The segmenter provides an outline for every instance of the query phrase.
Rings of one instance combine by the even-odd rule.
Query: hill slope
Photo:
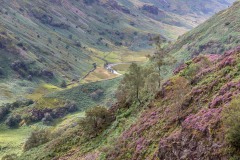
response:
[[[238,0],[233,6],[226,10],[220,12],[193,30],[179,37],[177,41],[173,45],[170,51],[174,56],[178,57],[178,59],[186,59],[201,54],[221,54],[225,51],[235,47],[240,44],[239,38],[240,40],[240,29],[239,31],[240,25],[239,19],[240,11],[240,3]]]
[[[239,159],[239,128],[238,124],[240,111],[238,106],[239,102],[240,86],[240,71],[239,67],[240,59],[240,47],[233,47],[237,43],[228,43],[233,49],[225,52],[219,52],[219,54],[207,54],[197,56],[178,68],[173,76],[163,84],[161,91],[157,93],[154,99],[144,104],[140,104],[136,102],[123,104],[116,104],[109,110],[114,113],[116,119],[103,131],[92,137],[85,136],[80,124],[76,126],[65,126],[65,131],[62,137],[55,138],[46,143],[24,153],[19,159],[33,159],[39,158],[64,160],[65,159],[112,159],[116,160],[127,159],[230,159],[235,154],[235,159]],[[216,16],[223,14],[221,18],[235,18],[239,16],[239,1],[234,6]],[[191,35],[194,40],[194,34],[200,29],[198,28],[183,36]],[[220,26],[216,24],[207,22],[201,26]],[[220,35],[219,43],[223,45]],[[217,35],[215,32],[208,32]],[[51,134],[55,135],[57,133],[53,132]],[[179,45],[178,41],[175,46]],[[79,122],[76,119],[75,123]]]
[[[156,1],[119,1],[110,0],[106,1],[91,1],[91,3],[85,1],[65,0],[53,0],[48,2],[38,1],[14,1],[10,3],[9,1],[4,1],[1,8],[1,36],[0,40],[1,56],[2,63],[1,64],[2,72],[6,75],[12,75],[13,70],[23,77],[27,78],[28,76],[37,77],[46,77],[51,79],[53,74],[57,77],[62,76],[71,79],[82,76],[92,68],[92,63],[97,62],[102,65],[105,59],[111,62],[122,61],[122,52],[126,52],[126,54],[135,54],[130,50],[146,49],[150,47],[148,43],[146,43],[151,35],[161,34],[168,38],[173,39],[200,23],[208,17],[214,12],[224,8],[230,4],[225,1],[213,2],[204,2],[205,6],[201,3],[192,1],[180,2],[170,1],[167,9],[164,3],[160,3]],[[202,10],[209,8],[206,6],[213,6],[211,12],[206,13]],[[182,8],[179,6],[195,6],[202,9],[197,10],[193,7]],[[10,65],[17,59],[21,62]],[[47,70],[50,72],[42,72],[42,70]],[[202,14],[197,16],[200,11]],[[131,61],[126,59],[123,61]]]
[[[215,12],[227,7],[233,1],[207,1],[202,2],[189,0],[187,1],[176,1],[172,0],[167,3],[165,1],[147,0],[121,0],[117,1],[113,0],[94,0],[90,1],[80,0],[23,1],[19,1],[15,0],[11,1],[3,0],[0,9],[0,88],[5,91],[0,93],[0,104],[22,98],[31,90],[38,87],[42,83],[51,83],[55,85],[59,85],[63,79],[69,83],[73,80],[76,82],[87,74],[93,67],[92,63],[96,63],[101,71],[104,70],[103,65],[107,61],[111,63],[137,61],[142,61],[146,60],[146,52],[150,52],[152,48],[149,41],[150,37],[160,34],[171,40],[175,39],[180,35],[204,21]],[[95,74],[94,79],[102,79],[100,74]]]

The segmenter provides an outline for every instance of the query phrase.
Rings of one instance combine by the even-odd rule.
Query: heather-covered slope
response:
[[[214,55],[199,56],[187,63],[183,69],[164,84],[162,90],[154,101],[149,105],[138,119],[138,121],[122,134],[112,150],[108,154],[107,159],[144,159],[148,158],[153,159],[227,159],[233,155],[229,150],[229,145],[226,140],[226,126],[223,125],[224,120],[223,115],[224,110],[228,108],[233,99],[239,99],[240,88],[239,87],[239,60],[240,48],[238,47],[220,56]]]
[[[110,160],[135,159],[228,159],[234,155],[237,157],[239,148],[235,148],[229,140],[229,125],[225,125],[230,116],[237,116],[232,113],[227,115],[227,110],[232,108],[239,101],[239,97],[240,90],[239,86],[240,72],[239,68],[240,58],[240,46],[225,53],[221,56],[217,55],[209,55],[199,56],[188,62],[182,67],[176,71],[174,76],[164,83],[162,89],[157,95],[149,104],[144,106],[134,103],[127,106],[121,105],[113,106],[110,111],[116,114],[116,120],[107,129],[90,139],[87,138],[80,126],[66,126],[62,125],[52,130],[51,134],[54,136],[60,128],[62,132],[61,137],[54,138],[47,143],[24,153],[19,159],[38,159],[36,158],[67,160],[76,159],[106,159]],[[72,125],[78,122],[77,119],[72,121]],[[238,113],[238,109],[234,111]]]
[[[0,7],[1,20],[0,29],[0,81],[0,104],[11,100],[16,102],[0,106],[0,138],[1,146],[0,157],[7,155],[13,159],[31,160],[36,159],[74,159],[157,159],[193,158],[205,157],[203,159],[225,157],[229,159],[231,146],[224,136],[227,127],[223,125],[222,111],[239,93],[238,83],[239,79],[239,49],[227,52],[222,56],[214,54],[197,57],[185,63],[175,70],[175,75],[166,82],[156,97],[151,99],[146,91],[142,92],[143,102],[136,102],[133,97],[127,97],[130,101],[124,104],[118,103],[113,105],[116,97],[115,92],[119,79],[86,84],[78,86],[79,80],[95,67],[92,63],[97,63],[96,72],[91,74],[83,81],[87,82],[110,78],[103,67],[106,61],[114,63],[146,60],[146,49],[151,49],[149,38],[159,33],[168,39],[173,39],[201,22],[214,12],[227,6],[226,1],[169,1],[167,6],[165,1],[121,0],[117,1],[111,0],[90,0],[52,0],[48,1],[5,1]],[[220,40],[217,31],[223,27],[215,24],[222,19],[233,19],[232,25],[226,22],[226,36],[233,35],[226,46],[231,47],[238,45],[237,39],[239,35],[238,29],[239,3],[235,3],[233,7],[219,14],[222,18],[215,15],[216,21],[203,24],[203,26],[215,26],[219,27],[212,32],[201,26],[180,38],[172,48],[171,52],[179,61],[204,52],[205,48],[197,53],[191,51],[209,39],[208,35],[212,34],[221,45],[227,41]],[[61,80],[67,80],[68,88],[60,88],[47,83],[60,84]],[[109,110],[100,107],[84,112],[88,108],[98,105],[111,106]],[[145,87],[150,88],[155,85],[157,80],[153,77]],[[151,64],[146,64],[144,71],[144,81],[151,69],[146,67]],[[21,97],[20,101],[16,101],[16,96]],[[184,50],[189,43],[189,51]],[[201,33],[195,34],[200,27]],[[223,49],[217,53],[224,54]],[[198,35],[205,35],[199,39]],[[9,138],[15,136],[14,140]],[[65,82],[63,86],[67,87]]]

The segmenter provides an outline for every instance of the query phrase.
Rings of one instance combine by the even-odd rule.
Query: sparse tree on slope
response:
[[[142,87],[143,89],[144,83],[144,79],[142,71],[142,68],[135,63],[132,63],[129,69],[129,73],[127,73],[124,77],[123,81],[124,81],[126,86],[133,95],[134,96],[135,96],[139,103],[142,103],[140,99],[140,91]]]

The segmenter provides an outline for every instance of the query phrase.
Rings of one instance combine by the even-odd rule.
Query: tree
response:
[[[189,81],[183,77],[176,77],[173,81],[174,83],[172,87],[173,92],[172,92],[174,99],[173,98],[174,106],[176,106],[171,108],[173,108],[173,112],[177,114],[175,117],[177,118],[177,122],[180,126],[182,119],[182,111],[190,104],[188,104],[191,99],[188,94],[191,90],[191,88],[189,84]]]
[[[135,63],[130,64],[129,73],[125,74],[123,81],[125,82],[126,86],[129,90],[136,98],[140,104],[142,103],[140,99],[140,91],[142,87],[143,89],[144,83],[144,79],[143,75],[142,68]]]
[[[163,38],[159,36],[158,36],[154,38],[153,39],[156,47],[156,51],[152,57],[150,57],[150,60],[154,62],[154,64],[156,67],[158,75],[159,75],[158,80],[158,88],[162,87],[161,86],[161,82],[164,76],[164,73],[162,72],[166,71],[166,66],[170,65],[171,64],[175,63],[174,57],[173,59],[171,56],[171,60],[167,60],[168,56],[169,58],[170,56],[167,52],[166,48],[164,48],[164,43],[166,43],[166,39]]]

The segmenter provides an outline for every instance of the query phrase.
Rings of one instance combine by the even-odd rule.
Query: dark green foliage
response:
[[[240,100],[238,99],[234,100],[233,101],[224,111],[224,122],[227,129],[226,132],[226,138],[229,143],[239,154],[240,144],[240,106],[239,108]]]
[[[48,130],[40,129],[35,129],[37,130],[33,131],[26,141],[23,147],[24,151],[26,151],[30,150],[30,149],[41,145],[49,141],[50,139],[50,132]]]
[[[157,69],[158,77],[158,88],[162,87],[161,86],[161,81],[162,81],[164,76],[164,72],[166,72],[166,66],[170,65],[174,63],[175,63],[175,59],[172,57],[167,53],[167,49],[163,47],[164,43],[166,43],[166,39],[160,36],[156,36],[158,37],[153,38],[154,44],[155,42],[156,50],[156,51],[152,57],[150,57],[150,59],[153,63],[154,64],[156,69]],[[167,60],[170,56],[171,60]]]
[[[67,84],[65,80],[63,80],[60,85],[62,88],[66,88],[67,86]]]
[[[19,124],[21,120],[21,116],[19,115],[12,115],[10,116],[6,119],[5,124],[11,128],[18,127]]]
[[[31,105],[35,102],[33,100],[29,99],[23,99],[25,100],[20,100],[16,101],[11,104],[7,104],[7,106],[8,106],[12,109],[14,109],[27,106]]]
[[[9,112],[9,108],[7,106],[3,106],[1,107],[0,108],[0,120],[2,120]]]
[[[118,96],[118,100],[124,102],[124,101],[126,102],[128,98],[136,98],[136,99],[139,103],[143,103],[141,101],[140,95],[140,91],[144,86],[144,82],[143,71],[142,67],[139,66],[135,63],[130,64],[129,73],[125,74],[123,80],[122,79],[122,84],[119,88]]]
[[[96,101],[97,100],[98,100],[103,96],[104,92],[102,89],[99,89],[90,94],[90,96],[92,99]]]
[[[99,133],[105,129],[111,124],[114,119],[114,115],[109,110],[104,107],[97,106],[97,107],[92,108],[87,110],[86,113],[86,117],[81,120],[80,123],[81,126],[85,134],[90,137],[94,137],[98,135]]]

